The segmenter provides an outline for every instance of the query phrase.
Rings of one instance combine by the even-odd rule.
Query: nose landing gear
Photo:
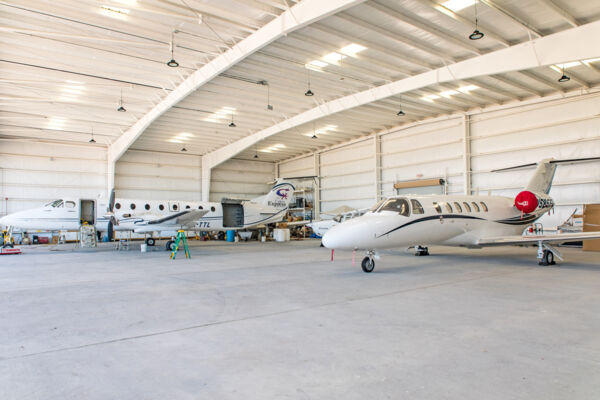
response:
[[[375,267],[375,263],[374,259],[376,254],[372,251],[368,251],[366,257],[362,260],[361,265],[362,270],[366,273],[369,273],[373,271]]]
[[[415,249],[415,256],[427,256],[429,255],[428,248],[429,247],[416,246]]]

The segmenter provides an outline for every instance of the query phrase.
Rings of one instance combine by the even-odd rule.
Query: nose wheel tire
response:
[[[366,273],[369,273],[373,271],[375,267],[375,262],[372,258],[368,257],[365,257],[362,261],[361,266],[362,270]]]
[[[155,245],[155,239],[154,239],[150,237],[145,240],[145,241],[147,245],[151,247]]]
[[[173,251],[175,247],[175,242],[172,240],[168,240],[166,244],[166,250],[169,251]]]

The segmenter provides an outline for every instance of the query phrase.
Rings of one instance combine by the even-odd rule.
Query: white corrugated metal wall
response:
[[[343,204],[358,208],[371,206],[378,196],[394,195],[393,183],[398,181],[431,178],[443,178],[448,181],[448,194],[460,194],[465,192],[465,134],[470,131],[471,193],[514,196],[524,187],[532,174],[534,169],[492,173],[492,169],[534,162],[549,157],[560,159],[600,156],[600,92],[566,98],[537,100],[529,103],[493,108],[469,115],[465,126],[465,116],[456,116],[418,123],[411,126],[378,134],[380,145],[379,160],[376,156],[376,136],[372,135],[344,146],[339,146],[319,152],[321,179],[321,210],[326,211]],[[600,164],[596,162],[558,166],[551,194],[557,204],[555,215],[543,218],[544,223],[551,228],[563,221],[574,209],[584,203],[600,203]],[[291,173],[314,174],[314,155],[308,155],[297,159],[281,162],[279,168],[281,176]],[[377,194],[377,175],[374,168],[380,164],[380,188]]]
[[[211,184],[210,201],[219,201],[224,198],[250,199],[261,196],[269,191],[271,187],[270,183],[275,179],[275,163],[269,162],[253,161],[232,159],[211,170]]]
[[[99,147],[40,143],[5,140],[0,140],[0,187],[2,204],[0,208],[0,215],[40,206],[54,199],[69,197],[95,198],[106,193],[106,149]]]

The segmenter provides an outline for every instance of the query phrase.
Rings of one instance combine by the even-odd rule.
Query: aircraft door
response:
[[[223,215],[223,228],[238,228],[243,227],[244,223],[244,212],[242,204],[234,204],[222,203]]]
[[[82,224],[86,221],[88,225],[95,225],[95,200],[80,200],[80,221]]]

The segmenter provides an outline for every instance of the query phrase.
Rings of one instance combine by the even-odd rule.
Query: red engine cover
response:
[[[538,200],[534,193],[527,191],[522,191],[516,196],[515,201],[515,207],[524,213],[531,213],[537,208],[538,204]]]

